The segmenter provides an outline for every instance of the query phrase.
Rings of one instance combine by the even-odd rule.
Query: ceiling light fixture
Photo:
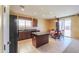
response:
[[[20,5],[22,6],[20,6],[22,11],[24,11],[24,6]]]

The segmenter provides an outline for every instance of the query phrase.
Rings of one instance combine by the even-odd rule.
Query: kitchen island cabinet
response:
[[[36,33],[32,33],[32,41],[33,45],[37,48],[49,42],[49,34],[48,33],[38,32],[34,32]]]

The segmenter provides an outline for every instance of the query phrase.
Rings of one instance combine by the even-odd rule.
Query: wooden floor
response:
[[[64,37],[64,38],[59,39],[61,40],[57,39],[56,40],[52,38],[49,38],[49,43],[42,46],[38,48],[35,48],[32,44],[32,39],[31,38],[29,39],[24,40],[20,41],[18,41],[18,53],[62,53],[68,46],[71,42],[71,38]]]

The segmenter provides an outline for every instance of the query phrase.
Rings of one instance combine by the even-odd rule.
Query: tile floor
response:
[[[79,39],[72,39],[72,41],[69,45],[63,52],[64,53],[79,53]]]
[[[49,43],[48,43],[44,45],[39,47],[40,48],[35,48],[32,44],[32,39],[28,39],[20,41],[18,41],[18,53],[62,53],[68,46],[71,42],[73,40],[71,38],[63,37],[63,39],[62,37],[60,41],[60,39],[56,39],[56,40],[52,38],[49,38]]]

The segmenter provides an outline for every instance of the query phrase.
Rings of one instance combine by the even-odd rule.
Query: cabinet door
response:
[[[28,32],[19,32],[19,40],[23,40],[31,38],[31,32],[30,31]]]
[[[33,19],[33,27],[37,27],[37,23],[38,23],[37,19]]]
[[[31,37],[31,32],[29,31],[30,32],[26,32],[26,39],[32,38]]]
[[[19,32],[19,40],[23,40],[25,35],[24,36],[24,32]]]

